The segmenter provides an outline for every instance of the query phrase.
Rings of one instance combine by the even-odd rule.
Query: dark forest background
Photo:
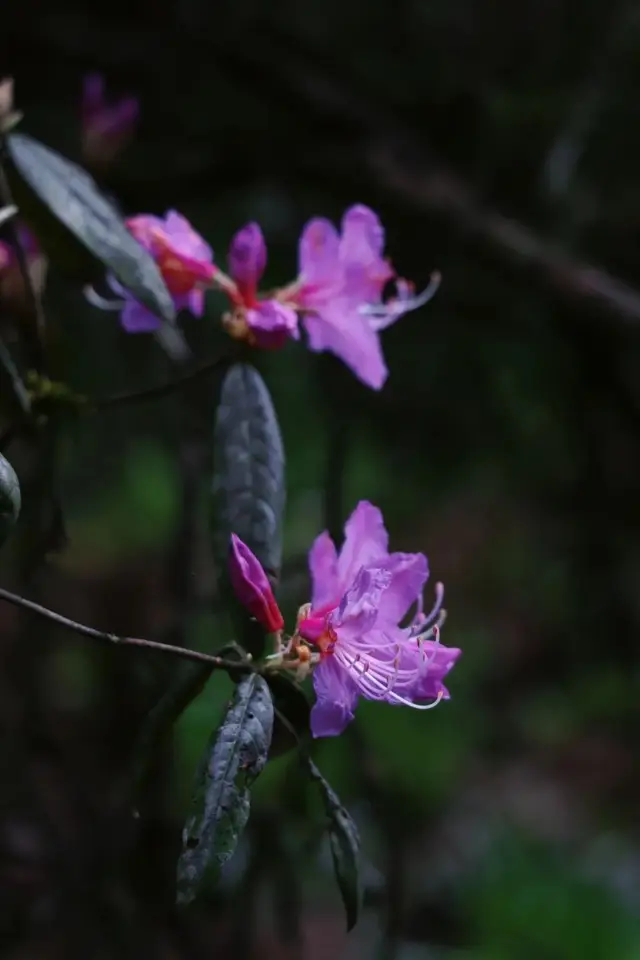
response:
[[[158,665],[148,652],[101,648],[4,605],[0,609],[0,941],[6,958],[202,958],[443,960],[634,960],[640,956],[639,686],[640,556],[640,7],[634,2],[465,0],[184,0],[128,3],[23,0],[3,7],[0,22],[0,73],[14,76],[24,129],[70,157],[79,158],[82,76],[100,70],[112,92],[138,95],[142,114],[133,142],[101,180],[128,214],[179,209],[224,260],[231,234],[251,218],[260,221],[269,245],[268,286],[294,277],[298,231],[312,214],[337,218],[350,203],[365,202],[381,213],[398,272],[424,286],[437,267],[444,281],[434,301],[383,334],[391,376],[380,395],[363,388],[349,373],[295,345],[258,360],[280,416],[288,463],[283,602],[289,616],[307,599],[306,550],[333,510],[345,518],[361,497],[382,506],[395,549],[424,552],[447,591],[444,642],[465,652],[450,678],[451,702],[428,714],[365,703],[344,736],[315,744],[314,757],[357,820],[364,838],[366,897],[362,921],[348,937],[317,812],[289,754],[271,763],[256,785],[251,826],[221,885],[183,913],[174,908],[175,859],[197,759],[229,693],[229,680],[218,673],[182,717],[148,790],[132,855],[118,810],[134,734],[172,665]],[[212,385],[203,377],[181,401],[174,395],[78,419],[64,429],[56,477],[69,544],[39,565],[19,562],[36,520],[26,509],[0,563],[4,584],[101,628],[207,648],[220,631],[208,549],[206,445],[213,429]],[[166,380],[171,364],[152,337],[127,337],[113,314],[97,312],[52,269],[44,299],[60,380],[93,397]],[[186,320],[185,331],[198,357],[218,350],[221,301],[212,294],[204,320]],[[7,451],[21,479],[29,476],[29,450],[18,440]]]

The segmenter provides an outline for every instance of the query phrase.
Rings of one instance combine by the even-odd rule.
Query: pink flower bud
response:
[[[240,538],[232,533],[231,542],[230,561],[229,565],[231,584],[237,597],[267,632],[274,633],[283,629],[284,621],[274,596],[268,579],[258,559]]]

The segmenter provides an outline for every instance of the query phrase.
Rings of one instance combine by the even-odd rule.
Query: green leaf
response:
[[[278,422],[270,395],[259,373],[251,365],[235,364],[227,372],[222,382],[214,430],[214,472],[212,486],[212,537],[221,593],[229,603],[231,611],[240,622],[242,644],[255,658],[261,655],[264,642],[263,630],[249,622],[244,611],[239,608],[228,583],[228,562],[230,538],[233,532],[242,539],[258,558],[274,585],[279,575],[282,556],[282,527],[285,502],[284,451]]]
[[[308,735],[310,724],[310,704],[305,694],[298,684],[282,673],[270,673],[265,676],[271,692],[276,713],[270,755],[270,759],[274,759],[297,746],[299,741],[303,739]]]
[[[82,168],[25,134],[14,133],[6,137],[8,156],[8,175],[12,191],[21,214],[32,226],[45,251],[52,261],[86,282],[96,278],[104,267],[142,303],[154,313],[168,321],[175,320],[175,307],[157,266],[151,255],[133,238],[114,204],[105,196],[91,176]]]
[[[310,758],[306,758],[310,775],[320,788],[327,816],[329,820],[329,837],[335,874],[342,897],[347,919],[347,930],[351,931],[357,922],[362,902],[362,889],[359,859],[360,840],[357,826],[315,764]]]
[[[214,434],[214,475],[212,488],[214,509],[214,535],[217,557],[223,567],[227,564],[230,536],[233,531],[251,548],[269,574],[279,576],[282,554],[282,521],[285,502],[284,451],[279,425],[269,392],[260,374],[251,365],[235,364],[227,373],[222,384]]]
[[[18,478],[11,464],[0,453],[0,545],[4,542],[17,520],[21,509],[21,493]]]
[[[209,867],[220,868],[232,855],[250,814],[250,787],[266,764],[272,737],[274,711],[269,686],[257,673],[240,680],[225,718],[206,749],[197,774],[191,812],[183,831],[183,847],[177,868],[178,902],[186,904],[194,899]]]

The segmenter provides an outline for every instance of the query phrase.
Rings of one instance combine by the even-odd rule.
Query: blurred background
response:
[[[2,10],[0,72],[14,76],[23,129],[70,157],[82,161],[81,95],[86,73],[103,73],[109,95],[139,97],[139,123],[117,158],[86,154],[83,161],[128,214],[179,209],[204,236],[223,267],[231,234],[250,219],[259,220],[269,243],[268,287],[294,278],[298,232],[312,214],[339,218],[347,205],[363,201],[381,213],[396,268],[422,288],[439,268],[444,282],[434,301],[383,334],[391,378],[380,395],[363,387],[339,363],[290,344],[282,353],[257,358],[280,417],[287,457],[288,492],[282,601],[289,618],[308,597],[306,550],[322,528],[340,526],[360,498],[382,507],[395,549],[426,552],[434,581],[445,581],[448,615],[443,641],[464,651],[449,681],[453,700],[428,714],[364,702],[344,736],[313,744],[315,759],[359,824],[364,851],[365,910],[348,938],[318,810],[291,753],[272,761],[255,785],[251,825],[221,884],[183,913],[174,909],[175,865],[196,762],[229,696],[230,682],[216,674],[183,715],[157,766],[133,837],[122,801],[135,732],[174,668],[144,652],[106,648],[0,606],[0,944],[10,960],[80,956],[85,958],[343,960],[636,960],[640,955],[639,577],[640,469],[640,7],[626,0],[516,4],[502,0],[233,0],[128,3],[23,0]],[[15,535],[2,552],[3,583],[96,627],[212,649],[227,640],[216,607],[207,526],[215,386],[205,377],[182,392],[65,422],[55,462],[55,504],[39,495],[28,444],[18,439],[5,450],[21,477],[25,506]],[[152,336],[126,336],[113,313],[99,312],[51,267],[44,296],[56,378],[91,398],[144,389],[173,375],[170,362]],[[205,360],[225,346],[217,326],[224,302],[211,294],[204,320],[185,319],[184,330],[196,356]],[[60,550],[35,563],[37,531],[54,529]]]

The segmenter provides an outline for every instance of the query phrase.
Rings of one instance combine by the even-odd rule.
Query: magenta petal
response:
[[[315,612],[320,609],[329,608],[337,605],[342,593],[338,576],[338,565],[337,552],[333,541],[326,530],[316,538],[309,553],[309,567],[312,583],[312,608]]]
[[[131,299],[126,302],[123,308],[120,319],[122,327],[129,333],[139,333],[152,332],[158,329],[161,323],[160,319],[144,306],[136,301]]]
[[[274,300],[267,300],[259,303],[255,309],[247,309],[246,314],[247,323],[255,337],[257,346],[266,349],[280,349],[289,338],[298,339],[298,317],[294,310]]]
[[[266,266],[267,256],[266,246],[260,226],[253,222],[248,224],[237,232],[232,240],[228,256],[230,274],[241,289],[254,292]]]
[[[451,648],[431,642],[427,642],[423,646],[427,659],[434,658],[425,670],[423,676],[411,690],[411,697],[414,701],[419,702],[434,700],[443,689],[443,699],[450,699],[450,695],[443,683],[443,679],[455,665],[462,652],[459,648]]]
[[[358,204],[349,208],[345,213],[342,220],[342,234],[340,247],[342,260],[365,261],[382,255],[385,241],[384,229],[379,218],[375,212],[365,205]]]
[[[360,501],[345,524],[345,538],[338,561],[338,577],[343,593],[350,586],[360,568],[377,563],[388,556],[388,534],[385,527],[381,511],[368,501]]]
[[[309,345],[312,350],[319,352],[327,350],[333,353],[347,365],[365,385],[377,390],[381,389],[388,375],[387,369],[382,352],[379,337],[364,316],[360,315],[356,305],[336,302],[320,314],[311,314],[304,317],[303,322],[309,336]]]
[[[342,282],[342,270],[339,260],[339,237],[336,228],[330,221],[323,218],[315,218],[306,224],[299,242],[299,270],[303,283],[303,296],[304,306],[308,308],[316,307],[326,302],[328,297],[337,295]]]
[[[313,675],[314,688],[317,700],[311,711],[310,723],[312,735],[315,737],[338,736],[353,719],[358,699],[358,690],[348,674],[340,668],[329,654],[316,668]]]
[[[359,204],[347,211],[343,219],[343,230],[340,247],[340,254],[344,269],[344,292],[361,303],[376,302],[380,299],[385,283],[394,276],[394,270],[382,256],[384,245],[384,231],[379,219],[373,211]]]
[[[364,636],[376,627],[380,600],[389,584],[389,574],[381,568],[367,569],[361,567],[351,586],[345,594],[336,613],[331,618],[331,626],[340,628],[340,637],[361,643]]]
[[[428,577],[428,565],[426,557],[422,554],[393,553],[387,558],[381,566],[390,574],[390,584],[380,599],[378,608],[379,620],[384,620],[393,625],[397,625],[422,594],[423,589]]]

